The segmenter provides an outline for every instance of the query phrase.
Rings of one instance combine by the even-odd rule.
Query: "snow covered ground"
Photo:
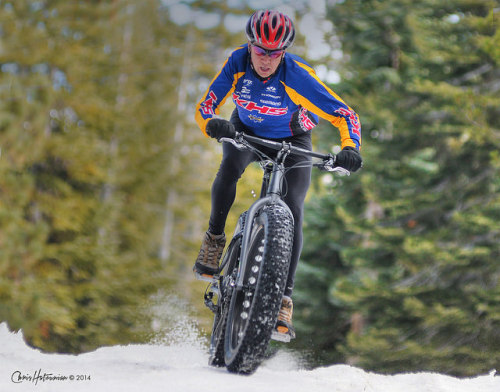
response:
[[[0,324],[0,392],[45,391],[55,392],[62,391],[122,392],[127,391],[156,392],[197,392],[204,391],[265,392],[269,391],[298,392],[486,392],[500,392],[500,376],[494,372],[469,379],[459,379],[437,374],[423,373],[386,376],[369,373],[354,367],[338,365],[308,371],[300,368],[299,361],[287,352],[281,352],[266,362],[251,376],[241,376],[229,374],[223,369],[215,369],[208,366],[206,345],[195,339],[150,344],[109,347],[102,348],[92,352],[76,356],[56,354],[44,354],[27,346],[24,342],[20,333],[10,333],[5,324]]]

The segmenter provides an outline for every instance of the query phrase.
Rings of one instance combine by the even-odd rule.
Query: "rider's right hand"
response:
[[[222,138],[234,138],[236,134],[235,128],[233,124],[229,121],[224,119],[218,118],[213,118],[208,121],[206,128],[207,135],[218,140],[218,141]]]

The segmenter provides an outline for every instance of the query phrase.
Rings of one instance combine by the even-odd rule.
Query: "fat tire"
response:
[[[239,238],[228,250],[228,257],[232,258],[228,261],[228,268],[225,274],[220,278],[221,282],[219,286],[220,293],[218,307],[214,320],[212,330],[210,344],[209,366],[220,367],[225,366],[224,337],[228,315],[229,305],[231,298],[232,287],[230,285],[230,280],[234,281],[236,277],[241,240]]]
[[[244,288],[240,290],[234,290],[229,307],[228,317],[226,321],[225,340],[225,363],[229,372],[243,374],[250,374],[254,372],[263,360],[275,325],[287,279],[293,239],[293,218],[288,208],[278,204],[265,206],[252,223],[252,236],[248,245],[248,254],[247,271],[239,272],[245,274],[244,281]],[[262,255],[257,274],[252,268],[255,264],[255,259]],[[252,276],[256,278],[255,285],[247,284]],[[243,303],[246,299],[251,304],[244,307]]]
[[[233,290],[232,285],[236,278],[241,248],[241,233],[243,229],[247,212],[245,212],[240,216],[237,228],[234,234],[233,239],[226,252],[223,258],[228,258],[226,266],[219,279],[219,288],[218,309],[215,315],[211,334],[210,345],[209,365],[216,367],[225,367],[225,362],[224,339],[231,294]]]

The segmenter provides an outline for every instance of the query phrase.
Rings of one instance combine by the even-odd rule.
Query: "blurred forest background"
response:
[[[246,39],[242,29],[253,9],[279,4],[255,1],[65,0],[0,0],[0,320],[16,330],[22,329],[28,343],[49,352],[82,353],[106,345],[146,342],[159,331],[152,308],[163,294],[184,300],[204,334],[210,329],[210,312],[202,307],[203,284],[193,280],[191,268],[208,221],[210,185],[220,160],[220,146],[204,137],[194,123],[194,106],[229,53]],[[311,366],[344,362],[379,372],[431,370],[463,377],[500,369],[500,31],[500,3],[495,0],[389,0],[297,1],[282,2],[303,35],[320,25],[326,34],[322,53],[309,56],[308,47],[314,37],[301,35],[291,51],[308,59],[341,97],[359,113],[362,122],[364,169],[347,179],[316,173],[306,206],[305,245],[296,281],[294,320],[299,337],[287,347],[302,354]],[[252,189],[259,189],[258,170],[252,167],[242,180],[228,231],[239,213],[252,201]],[[339,142],[338,131],[323,121],[314,132],[316,150],[337,151]]]

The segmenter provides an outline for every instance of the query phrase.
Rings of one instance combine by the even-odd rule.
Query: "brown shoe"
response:
[[[225,234],[214,235],[206,231],[200,250],[199,254],[194,265],[193,270],[198,279],[211,281],[219,269],[219,261],[222,255],[225,246],[226,240]]]
[[[281,307],[278,316],[276,327],[276,332],[280,335],[286,335],[291,339],[295,338],[295,331],[292,324],[293,307],[293,303],[291,298],[287,296],[283,296]],[[279,338],[275,340],[280,340]]]

